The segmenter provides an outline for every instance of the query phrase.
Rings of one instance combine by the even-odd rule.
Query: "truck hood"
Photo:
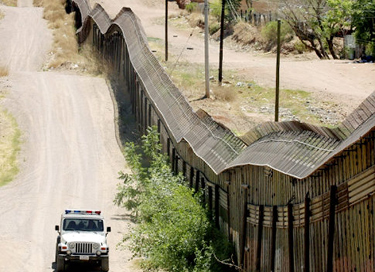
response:
[[[62,240],[68,242],[93,242],[101,244],[105,244],[106,239],[105,234],[102,233],[92,232],[72,231],[67,233],[62,234]]]

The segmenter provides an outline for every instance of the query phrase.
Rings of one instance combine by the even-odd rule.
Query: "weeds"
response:
[[[0,77],[7,77],[9,74],[9,68],[5,66],[0,66]]]
[[[17,159],[17,156],[20,150],[21,140],[20,142],[21,133],[15,120],[13,116],[5,110],[1,110],[0,113],[0,149],[2,156],[0,156],[0,187],[12,181],[19,171]]]
[[[65,7],[65,1],[61,0],[34,0],[34,6],[40,7],[44,7],[43,18],[47,20],[49,28],[52,29],[54,41],[53,42],[53,48],[52,52],[53,54],[48,64],[48,68],[57,68],[65,64],[74,62],[79,59],[78,50],[78,45],[75,33],[74,24],[74,13],[70,14],[66,14]]]
[[[0,0],[0,5],[1,3],[7,6],[9,6],[16,7],[17,5],[17,0]]]

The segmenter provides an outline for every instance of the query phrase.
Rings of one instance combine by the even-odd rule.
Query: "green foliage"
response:
[[[263,38],[267,44],[268,50],[273,47],[277,45],[277,28],[278,22],[276,21],[272,21],[268,23],[267,23],[265,27],[262,28],[261,34]],[[281,22],[280,33],[280,39],[281,45],[282,43],[290,41],[293,37],[293,32],[290,26],[286,23]]]
[[[124,239],[123,243],[132,251],[134,257],[144,257],[142,268],[149,271],[161,269],[167,271],[221,271],[216,269],[217,265],[213,257],[214,245],[211,241],[211,225],[208,218],[206,209],[200,204],[200,193],[195,193],[186,186],[182,175],[173,175],[168,163],[168,159],[161,151],[158,130],[154,127],[147,130],[147,135],[142,137],[142,146],[138,146],[132,143],[126,145],[126,159],[132,170],[132,175],[120,173],[123,183],[118,185],[118,190],[114,200],[115,204],[128,208],[136,215],[138,223]]]
[[[237,19],[237,13],[241,5],[241,0],[233,0],[229,1],[227,0],[226,2],[224,15],[225,13],[225,19],[227,22],[231,22]],[[222,0],[213,0],[211,1],[210,2],[210,14],[214,17],[220,22],[222,10]]]
[[[199,4],[195,2],[191,2],[185,6],[185,9],[190,13],[191,13],[196,10],[197,10],[198,5]]]
[[[222,4],[221,0],[213,0],[211,1],[210,2],[210,14],[214,17],[219,21],[220,21],[222,9]],[[226,16],[228,14],[227,10],[226,12]]]
[[[209,34],[212,35],[216,33],[216,32],[220,30],[220,24],[217,22],[212,22],[209,26]]]
[[[374,56],[375,56],[375,46],[374,48],[375,40],[375,1],[371,0],[359,0],[354,3],[353,25],[355,28],[355,36],[358,43],[363,45],[367,45],[366,48],[367,52]]]

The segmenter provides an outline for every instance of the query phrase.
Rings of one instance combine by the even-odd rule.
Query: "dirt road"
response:
[[[355,108],[369,95],[375,91],[375,64],[359,64],[344,60],[331,60],[321,61],[312,53],[307,57],[299,56],[283,56],[281,60],[280,82],[281,88],[286,89],[302,90],[310,92],[324,100],[334,101],[343,107],[343,112],[349,113]],[[247,81],[254,81],[259,85],[267,87],[275,87],[276,59],[275,54],[265,54],[253,51],[245,52],[231,45],[231,41],[224,41],[224,68],[237,71]],[[102,5],[113,19],[123,6],[130,7],[141,20],[147,36],[164,40],[165,36],[164,22],[165,8],[165,0],[90,0],[92,7],[97,3]],[[169,53],[179,57],[181,53],[180,61],[185,61],[197,63],[204,63],[204,43],[202,30],[197,28],[193,29],[188,27],[188,22],[184,23],[184,27],[173,27],[173,19],[170,19],[169,28]],[[219,43],[210,39],[210,65],[214,68],[218,67],[219,53]],[[168,3],[170,17],[175,17],[181,12],[173,1]],[[230,73],[223,76],[230,80]],[[193,50],[186,50],[187,46]],[[217,78],[217,74],[212,75]],[[202,93],[202,89],[197,91]]]
[[[116,245],[122,238],[122,234],[127,231],[127,221],[123,219],[123,210],[113,206],[112,202],[118,181],[117,172],[125,168],[125,161],[115,138],[114,109],[109,90],[104,79],[80,76],[58,72],[39,72],[51,44],[51,34],[47,28],[46,22],[42,19],[42,9],[32,8],[32,1],[18,1],[19,8],[0,7],[6,17],[0,21],[0,57],[1,65],[7,65],[10,69],[10,77],[6,80],[2,80],[0,84],[9,86],[9,94],[1,102],[16,118],[22,132],[23,143],[20,158],[20,173],[16,180],[0,189],[0,240],[2,244],[0,251],[0,271],[19,272],[53,271],[56,237],[54,226],[59,223],[60,215],[65,208],[85,208],[101,210],[112,228],[109,238],[111,248],[110,265],[111,271],[136,271],[129,259],[129,252],[117,250]],[[80,267],[78,271],[89,271]]]

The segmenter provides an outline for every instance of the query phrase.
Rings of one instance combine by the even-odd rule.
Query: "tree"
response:
[[[324,36],[325,38],[331,54],[335,59],[337,58],[333,43],[333,39],[338,35],[344,37],[352,28],[353,4],[353,0],[327,0],[328,10],[322,23],[324,32]]]
[[[325,49],[324,43],[323,32],[323,22],[324,14],[326,10],[326,0],[313,0],[297,1],[283,0],[284,7],[282,10],[286,22],[288,23],[302,43],[308,48],[312,50],[316,53],[319,58],[324,59],[329,57]]]
[[[132,170],[132,174],[126,174],[120,171],[120,177],[123,181],[118,188],[114,203],[127,208],[136,216],[137,223],[128,236],[125,237],[124,241],[132,252],[134,257],[145,257],[142,263],[143,268],[150,271],[160,269],[164,271],[190,271],[197,272],[222,271],[214,257],[226,258],[232,248],[223,236],[216,232],[210,222],[207,211],[200,203],[201,194],[188,188],[182,175],[174,175],[169,165],[167,156],[161,152],[161,147],[156,127],[147,129],[147,135],[142,137],[142,145],[138,146],[132,143],[126,145],[125,156],[128,163]],[[217,246],[222,248],[219,252],[215,250]]]
[[[351,28],[351,20],[353,13],[353,0],[312,0],[298,1],[283,0],[284,6],[282,11],[288,24],[291,26],[297,36],[305,46],[316,52],[318,58],[325,59],[329,58],[328,50],[331,55],[334,59],[338,58],[333,42],[335,37],[343,34]]]
[[[355,35],[357,43],[361,44],[365,46],[369,55],[375,56],[375,0],[358,0],[354,3],[353,22],[353,26],[355,29]]]

